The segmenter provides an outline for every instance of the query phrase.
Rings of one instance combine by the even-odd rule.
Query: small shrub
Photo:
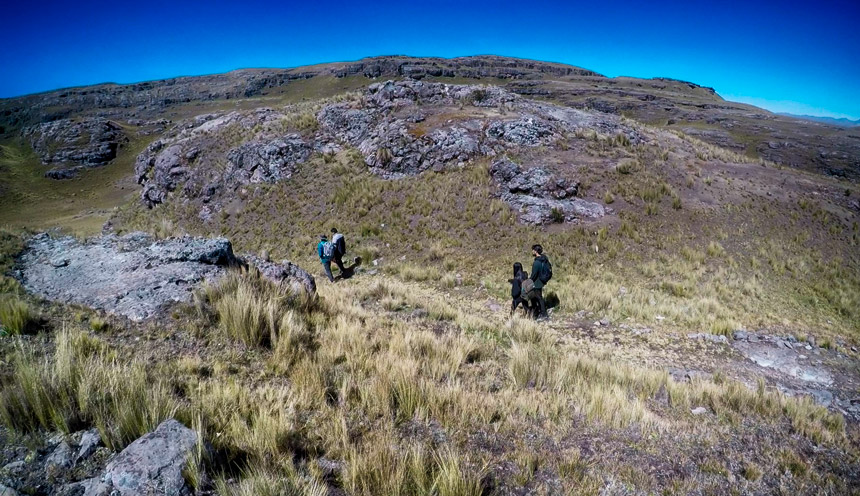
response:
[[[561,209],[557,208],[553,208],[550,213],[550,217],[553,223],[563,223],[565,220],[565,214]]]
[[[708,256],[713,257],[718,257],[724,255],[725,251],[721,244],[715,241],[711,241],[707,248],[707,252]]]
[[[762,473],[758,466],[750,462],[746,462],[742,469],[742,474],[744,478],[750,481],[757,481],[761,477]]]
[[[390,163],[393,158],[392,152],[386,147],[379,147],[376,152],[376,160],[379,165],[386,165]]]
[[[99,317],[94,317],[90,319],[90,327],[93,331],[98,332],[102,332],[108,329],[108,324],[106,320]]]
[[[604,196],[604,202],[607,204],[612,204],[615,200],[614,196],[611,192],[607,191]]]
[[[634,172],[638,169],[638,164],[636,160],[627,158],[621,161],[616,167],[616,171],[621,174],[626,175],[630,174]]]

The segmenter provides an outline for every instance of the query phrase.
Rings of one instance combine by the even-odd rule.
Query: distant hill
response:
[[[819,116],[803,115],[787,113],[780,113],[780,115],[818,122],[840,126],[845,127],[855,127],[860,126],[860,120],[853,120],[845,118],[835,118]]]

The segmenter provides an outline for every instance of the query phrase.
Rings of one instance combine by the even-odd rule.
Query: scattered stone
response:
[[[72,466],[72,450],[67,442],[62,441],[45,460],[45,468],[50,477],[52,475],[57,475]]]
[[[47,178],[52,179],[58,180],[71,179],[78,176],[80,172],[84,170],[84,166],[74,166],[76,167],[58,168],[53,168],[45,172],[44,176]]]
[[[17,474],[23,471],[26,465],[26,462],[22,460],[11,462],[7,464],[3,467],[3,472],[10,474]],[[0,496],[2,496],[2,493],[0,493]]]
[[[816,346],[816,337],[811,335],[810,334],[807,338],[807,342],[812,346]]]
[[[734,340],[744,340],[748,339],[749,335],[749,333],[743,330],[738,330],[734,331],[733,336]]]
[[[707,409],[704,407],[698,407],[691,410],[692,414],[697,416],[700,415],[707,413]]]
[[[689,339],[710,341],[711,342],[719,344],[728,344],[728,339],[723,335],[717,335],[706,333],[695,333],[693,334],[688,334]]]
[[[83,433],[80,440],[78,453],[75,459],[75,464],[90,457],[95,451],[98,446],[101,442],[101,438],[97,429],[92,429]]]

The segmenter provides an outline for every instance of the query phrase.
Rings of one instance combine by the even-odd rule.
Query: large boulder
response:
[[[114,159],[120,146],[128,141],[121,126],[104,118],[92,118],[83,120],[63,119],[44,123],[24,129],[24,134],[29,140],[34,150],[44,164],[61,164],[70,163],[93,167],[107,164]]]
[[[107,465],[102,480],[107,483],[122,496],[142,495],[149,494],[153,495],[176,496],[190,493],[182,474],[198,440],[198,434],[175,420],[169,419],[160,424],[154,432],[145,435],[132,443]]]
[[[134,441],[108,463],[102,475],[66,486],[60,492],[66,495],[87,496],[187,496],[193,493],[185,481],[182,473],[191,458],[198,440],[198,434],[174,419],[168,419],[160,424],[155,430]]]
[[[52,238],[46,234],[37,235],[29,241],[26,249],[19,258],[17,275],[26,289],[50,300],[84,305],[138,321],[160,316],[164,308],[176,302],[190,302],[193,290],[204,281],[216,281],[225,275],[230,266],[245,264],[241,258],[235,256],[229,240],[186,237],[158,240],[144,233],[132,233],[124,236],[106,235],[81,242],[71,237]],[[287,261],[287,265],[274,264],[267,272],[278,275],[272,279],[277,283],[296,282],[295,288],[312,294],[316,291],[311,275]]]

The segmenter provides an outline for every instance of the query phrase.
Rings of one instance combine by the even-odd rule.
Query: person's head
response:
[[[338,231],[335,227],[331,228],[331,233],[333,234],[337,234],[338,232]]]
[[[539,256],[543,253],[543,249],[541,245],[539,244],[534,244],[532,247],[532,253],[534,257],[538,257]]]
[[[523,267],[521,263],[517,262],[513,264],[513,276],[516,277],[517,275],[523,271]]]
[[[327,241],[327,235],[323,234],[320,236],[320,240],[323,241]]]

